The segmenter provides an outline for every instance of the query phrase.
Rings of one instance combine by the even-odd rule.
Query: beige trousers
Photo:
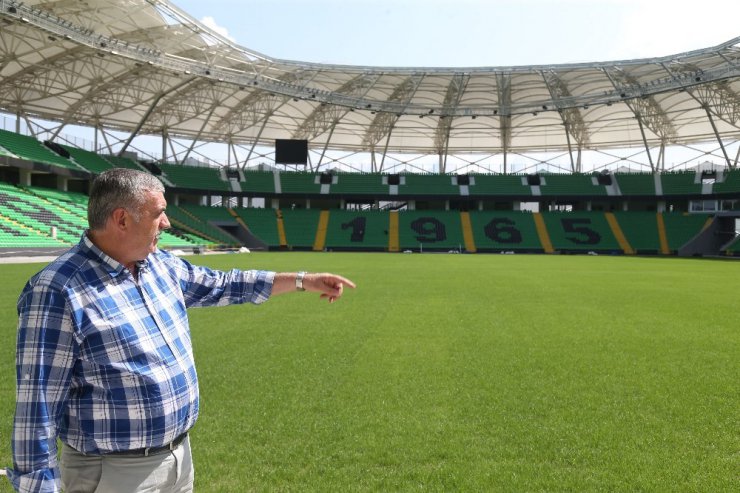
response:
[[[194,472],[188,436],[178,447],[171,451],[145,457],[118,456],[114,455],[104,456],[87,456],[66,445],[63,446],[60,466],[63,489],[65,493],[188,493],[193,491]]]

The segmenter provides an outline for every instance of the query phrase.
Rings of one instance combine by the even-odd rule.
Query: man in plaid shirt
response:
[[[160,181],[148,173],[116,168],[100,175],[93,184],[88,207],[89,227],[80,242],[29,280],[18,300],[17,399],[12,440],[14,468],[7,471],[15,489],[22,492],[89,491],[139,491],[192,492],[193,470],[187,433],[198,417],[198,388],[186,308],[264,302],[272,295],[299,290],[315,291],[332,303],[342,295],[344,285],[355,287],[347,278],[331,274],[283,273],[233,270],[224,272],[196,266],[157,248],[159,234],[170,226],[165,211],[164,189]],[[63,444],[61,465],[57,465],[57,437]]]

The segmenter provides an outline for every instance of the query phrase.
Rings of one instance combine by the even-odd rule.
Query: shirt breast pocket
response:
[[[134,373],[147,373],[156,372],[157,368],[167,367],[177,364],[177,359],[156,324],[150,319],[141,319],[133,321],[124,316],[112,317],[90,317],[90,323],[83,332],[84,340],[82,349],[83,357],[96,365],[106,367],[120,371],[128,371]]]

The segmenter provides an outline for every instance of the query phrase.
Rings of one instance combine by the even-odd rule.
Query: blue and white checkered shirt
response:
[[[52,492],[60,490],[56,438],[85,454],[97,454],[165,445],[192,427],[198,416],[198,386],[186,308],[266,301],[272,291],[274,272],[234,270],[223,272],[197,266],[166,252],[158,251],[139,264],[138,280],[124,267],[97,248],[84,234],[79,244],[50,264],[28,282],[18,299],[17,382],[17,400],[12,441],[14,468],[7,471],[16,490]]]

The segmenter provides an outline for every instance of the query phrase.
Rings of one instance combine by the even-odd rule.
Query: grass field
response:
[[[740,262],[692,259],[573,256],[276,253],[190,257],[192,261],[220,268],[264,268],[278,270],[326,270],[345,274],[359,285],[333,306],[305,293],[280,296],[263,305],[190,310],[201,389],[201,417],[192,434],[197,491],[334,491],[683,491],[716,492],[740,490],[740,314],[738,310]],[[0,265],[0,465],[11,463],[9,442],[14,396],[15,299],[24,282],[40,265]],[[0,491],[11,490],[3,480]]]

